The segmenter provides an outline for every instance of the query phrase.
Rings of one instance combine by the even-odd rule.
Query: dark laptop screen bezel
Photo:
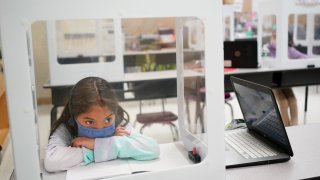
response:
[[[234,91],[237,92],[234,85],[235,83],[251,89],[253,89],[264,93],[270,95],[273,102],[272,102],[275,106],[275,110],[277,114],[277,115],[280,119],[280,121],[281,127],[284,132],[286,143],[287,144],[286,146],[283,144],[271,139],[267,137],[270,141],[276,144],[288,154],[293,157],[293,153],[289,139],[286,132],[285,127],[282,121],[280,113],[272,90],[268,87],[252,82],[248,81],[238,78],[232,76],[230,79],[231,80]],[[260,135],[264,137],[268,136],[262,132],[256,130],[249,127],[248,125],[248,129],[256,132]],[[243,108],[241,107],[241,103],[239,103],[243,116],[245,117],[243,112]],[[237,99],[239,102],[239,99],[237,95]]]

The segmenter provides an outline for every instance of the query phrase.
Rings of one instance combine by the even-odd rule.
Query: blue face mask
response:
[[[102,128],[98,129],[85,127],[81,125],[81,124],[76,121],[78,125],[78,137],[98,138],[102,138],[109,137],[113,135],[115,131],[115,122],[113,122],[113,124],[105,128]]]

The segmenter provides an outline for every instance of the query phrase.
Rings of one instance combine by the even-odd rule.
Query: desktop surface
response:
[[[320,128],[320,124],[310,124],[306,125],[302,125],[289,127],[286,128],[295,156],[292,157],[290,161],[284,163],[264,165],[227,169],[226,172],[226,179],[243,179],[247,180],[266,179],[266,180],[273,179],[289,180],[296,179],[302,179],[320,176],[320,168],[319,164],[320,160],[319,152],[320,146],[320,138],[319,134]],[[149,162],[137,162],[136,167],[141,169],[144,167],[152,168],[150,164],[154,164],[158,170],[163,170],[191,164],[190,160],[187,159],[187,154],[185,151],[181,142],[174,142],[176,143],[161,144],[160,149],[162,154],[165,158],[161,161]],[[66,179],[66,172],[54,173],[47,173],[42,169],[44,180],[61,180]],[[171,154],[168,158],[164,156]],[[146,170],[151,170],[151,169],[143,168]],[[173,151],[177,151],[174,154]],[[179,154],[179,156],[175,155]]]
[[[302,125],[289,127],[286,128],[291,144],[293,150],[295,154],[290,161],[284,163],[265,165],[227,169],[226,172],[226,179],[240,179],[253,180],[260,179],[260,180],[267,179],[265,180],[274,179],[288,180],[297,179],[302,179],[314,177],[320,177],[320,168],[319,164],[320,160],[319,152],[320,146],[320,138],[319,134],[320,128],[320,124],[310,124],[306,125]]]
[[[130,171],[134,174],[137,172],[143,172],[147,171],[150,172],[155,171],[159,171],[173,169],[179,167],[185,166],[192,165],[192,162],[188,159],[186,150],[185,150],[183,145],[182,142],[174,142],[172,143],[161,144],[159,145],[160,149],[160,157],[157,159],[149,161],[126,160],[130,168]],[[43,180],[65,180],[67,177],[67,171],[60,172],[54,173],[49,173],[44,170],[43,164],[41,164],[41,169]],[[107,166],[109,162],[114,163],[114,161],[125,161],[123,160],[118,159],[113,161],[105,162]],[[43,163],[43,159],[41,162]],[[76,172],[79,173],[79,171]],[[100,164],[102,163],[97,163]]]

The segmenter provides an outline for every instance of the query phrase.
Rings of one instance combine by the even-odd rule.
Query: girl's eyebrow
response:
[[[107,118],[113,115],[115,113],[112,113],[107,116],[105,117]]]
[[[88,117],[84,117],[84,119],[93,120],[95,119]]]
[[[94,121],[94,119],[89,117],[84,117],[84,119],[90,120]],[[107,118],[115,114],[113,113],[110,114],[104,118]]]

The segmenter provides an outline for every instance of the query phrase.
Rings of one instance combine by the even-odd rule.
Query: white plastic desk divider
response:
[[[31,28],[31,24],[37,21],[50,21],[68,19],[96,19],[111,18],[115,19],[126,18],[157,17],[175,17],[179,18],[188,17],[197,17],[204,23],[205,40],[206,78],[206,107],[211,110],[207,112],[207,126],[208,146],[206,158],[199,164],[188,166],[174,168],[169,170],[149,173],[144,173],[130,177],[130,179],[171,179],[171,177],[189,179],[225,179],[224,138],[223,124],[224,114],[223,83],[223,66],[222,61],[223,57],[222,36],[222,1],[216,1],[206,0],[180,1],[164,0],[160,2],[153,0],[97,0],[93,1],[87,0],[57,0],[53,1],[45,0],[33,0],[29,1],[9,0],[0,0],[0,22],[2,42],[3,58],[5,70],[5,76],[7,91],[8,106],[15,167],[15,174],[17,179],[28,179],[37,180],[41,179],[40,171],[39,150],[36,122],[36,111],[34,70],[33,69],[34,64],[31,49],[32,46],[27,38]],[[177,65],[181,60],[181,49],[177,53]],[[177,40],[177,48],[181,42]],[[127,177],[120,177],[116,179],[123,179]],[[180,91],[178,96],[181,97]],[[115,51],[119,53],[119,49]]]
[[[315,55],[304,59],[296,60],[288,58],[288,48],[289,16],[292,15],[296,16],[300,14],[307,14],[307,20],[306,42],[308,47],[308,51],[312,50],[310,43],[319,43],[319,40],[314,40],[314,20],[312,21],[315,15],[319,15],[320,9],[320,5],[316,3],[313,5],[306,5],[297,3],[297,1],[293,0],[284,0],[280,1],[276,0],[258,0],[257,3],[258,27],[258,38],[257,36],[258,44],[258,59],[260,64],[264,67],[274,67],[297,68],[307,68],[308,65],[314,65],[319,68],[320,64],[320,56]],[[262,48],[263,24],[262,20],[264,16],[268,16],[271,15],[275,15],[276,19],[276,31],[277,37],[276,39],[277,53],[275,58],[266,57],[262,57]],[[293,35],[294,39],[294,43],[297,43],[295,39],[297,29],[295,29]],[[307,54],[311,54],[310,52]]]
[[[143,172],[150,172],[163,171],[171,169],[177,167],[190,166],[191,162],[187,157],[187,155],[181,153],[183,146],[181,142],[174,143],[160,144],[160,149],[161,153],[159,158],[154,160],[148,161],[139,161],[131,159],[116,159],[116,160],[99,163],[94,164],[90,164],[88,168],[84,166],[78,167],[67,171],[66,180],[94,179],[107,178],[125,175],[136,174]]]

